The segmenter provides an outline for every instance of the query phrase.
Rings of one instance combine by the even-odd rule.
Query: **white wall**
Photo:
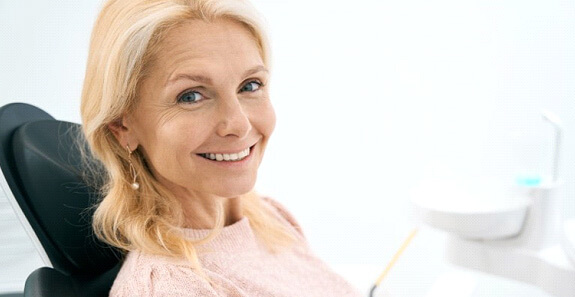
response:
[[[565,203],[565,215],[575,218],[575,3],[571,1],[485,1],[425,0],[290,1],[258,0],[254,3],[268,19],[274,52],[272,94],[278,116],[278,126],[261,171],[258,189],[286,204],[301,222],[310,241],[319,255],[365,289],[377,276],[414,224],[409,207],[409,191],[428,178],[454,176],[469,183],[492,189],[511,187],[517,175],[528,173],[548,174],[551,169],[552,129],[539,118],[541,108],[552,110],[563,119],[565,130],[560,173],[565,182],[568,198]],[[100,1],[0,1],[0,104],[18,101],[39,105],[57,118],[79,122],[78,106],[90,31]],[[443,234],[425,228],[389,278],[389,288],[399,296],[423,296],[437,277],[451,268],[442,262]],[[546,296],[539,290],[494,278],[483,277],[483,289],[473,296]],[[351,272],[350,267],[364,267],[362,276]]]

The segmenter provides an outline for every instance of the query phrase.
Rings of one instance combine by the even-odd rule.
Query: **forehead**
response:
[[[203,68],[210,67],[215,67],[214,63],[230,66],[241,64],[263,64],[260,48],[253,34],[241,23],[229,19],[221,18],[213,21],[193,20],[187,21],[168,31],[161,42],[154,58],[155,70],[162,70],[162,72],[172,72],[180,68],[195,66]]]

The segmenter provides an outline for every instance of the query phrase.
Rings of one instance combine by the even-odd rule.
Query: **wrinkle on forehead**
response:
[[[240,26],[218,26],[225,29],[230,34],[234,33],[238,27],[242,28],[246,35],[256,46],[260,57],[263,61],[263,52],[262,45],[251,27],[244,23],[229,17],[224,16],[212,20],[196,19],[192,19],[181,22],[166,30],[162,33],[154,43],[157,44],[154,51],[149,53],[146,64],[146,68],[150,70],[157,67],[158,61],[162,57],[158,57],[162,52],[179,47],[181,51],[186,51],[188,47],[181,47],[182,44],[180,39],[173,37],[182,31],[187,30],[186,26],[193,25],[200,29],[197,36],[207,37],[215,41],[228,42],[228,51],[237,50],[237,46],[233,44],[229,44],[231,38],[225,38],[226,34],[221,34],[221,31],[214,35],[214,28],[213,24],[234,24]],[[180,62],[186,58],[177,59],[172,56],[173,62],[175,64]],[[195,36],[191,36],[192,41]],[[178,54],[177,49],[174,54]],[[198,47],[203,45],[197,44]]]
[[[188,26],[182,26],[176,29],[167,37],[163,46],[164,50],[158,53],[157,66],[153,71],[160,75],[155,78],[165,83],[180,75],[203,77],[202,82],[207,83],[219,79],[233,80],[238,78],[243,79],[242,75],[252,68],[263,65],[263,61],[257,44],[251,36],[251,33],[237,22],[226,20],[222,20],[218,22],[208,23],[203,21],[187,22]]]

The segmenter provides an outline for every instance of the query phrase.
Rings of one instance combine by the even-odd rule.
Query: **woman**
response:
[[[94,227],[96,234],[104,240],[128,253],[109,296],[358,296],[356,291],[312,254],[294,218],[280,205],[272,200],[259,198],[252,190],[264,151],[275,124],[275,115],[268,96],[269,70],[269,49],[261,23],[253,7],[241,0],[111,0],[106,2],[96,22],[93,32],[82,99],[82,113],[84,133],[94,153],[107,168],[108,176],[103,199],[95,212]]]

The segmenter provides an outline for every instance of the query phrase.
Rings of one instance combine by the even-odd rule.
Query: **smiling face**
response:
[[[269,99],[267,86],[269,75],[253,35],[240,23],[225,19],[219,19],[212,22],[193,20],[185,23],[169,31],[162,42],[160,51],[154,58],[151,68],[139,86],[136,106],[133,112],[124,116],[121,123],[111,124],[110,128],[123,146],[129,145],[133,149],[138,146],[156,179],[181,199],[200,201],[215,197],[232,198],[249,192],[255,184],[257,172],[268,140],[275,126],[275,115]]]

